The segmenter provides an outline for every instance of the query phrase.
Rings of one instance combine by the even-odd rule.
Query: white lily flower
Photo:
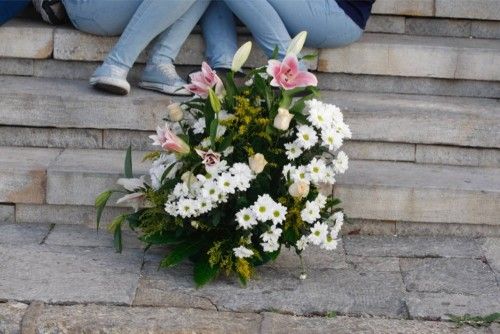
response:
[[[231,69],[234,73],[240,71],[244,64],[247,60],[250,54],[252,47],[252,42],[248,41],[241,46],[234,55],[232,64]]]

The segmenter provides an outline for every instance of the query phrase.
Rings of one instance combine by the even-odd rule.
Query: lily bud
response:
[[[238,49],[233,58],[231,69],[234,72],[238,72],[242,68],[244,64],[247,60],[250,54],[252,46],[252,42],[249,41],[244,44]]]
[[[290,113],[288,109],[283,108],[279,108],[278,110],[278,114],[275,116],[273,126],[278,129],[284,131],[288,130],[291,121],[294,116],[294,115]]]
[[[182,120],[184,116],[184,112],[179,103],[173,103],[167,106],[168,116],[169,120],[173,122],[178,122]]]
[[[256,174],[258,174],[262,172],[267,164],[268,163],[265,158],[261,153],[257,153],[249,158],[249,165],[251,170]]]
[[[301,51],[305,43],[307,37],[307,33],[306,31],[302,31],[295,36],[290,43],[286,53],[288,55],[293,55],[297,56]]]
[[[289,190],[289,194],[293,197],[298,198],[302,198],[306,197],[309,193],[310,188],[309,183],[302,181],[297,181],[290,185]]]
[[[184,173],[183,173],[181,177],[181,180],[189,186],[190,186],[196,182],[197,182],[197,178],[196,177],[192,172],[188,171]]]

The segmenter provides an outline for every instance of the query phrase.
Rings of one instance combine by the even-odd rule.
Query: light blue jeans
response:
[[[232,59],[237,46],[234,21],[231,11],[248,27],[259,46],[263,49],[267,56],[271,56],[275,47],[278,47],[280,59],[284,57],[292,37],[304,30],[308,32],[306,46],[317,48],[333,48],[348,45],[358,40],[362,35],[363,31],[338,5],[335,0],[215,0],[209,7],[202,20],[202,26],[207,47],[207,58],[213,67],[228,67],[227,59]],[[220,43],[219,35],[227,38],[224,43]],[[228,7],[224,8],[223,1]]]
[[[152,40],[157,37],[148,62],[156,64],[173,62],[186,39],[209,5],[211,0],[63,0],[66,10],[71,21],[76,28],[87,33],[106,36],[114,36],[121,35],[120,39],[107,56],[105,62],[129,69],[133,64],[139,55]]]

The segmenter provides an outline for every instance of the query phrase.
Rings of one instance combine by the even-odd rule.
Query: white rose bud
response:
[[[297,181],[290,185],[289,189],[289,193],[292,197],[299,198],[303,198],[307,196],[309,192],[310,188],[308,183],[303,181]]]
[[[288,109],[282,108],[278,108],[278,113],[274,119],[274,123],[273,124],[275,128],[285,131],[288,130],[291,121],[294,116],[294,115],[290,113]]]
[[[249,165],[251,170],[256,174],[258,174],[262,172],[264,168],[267,164],[268,163],[265,158],[261,153],[257,153],[249,158]]]
[[[169,105],[168,104],[167,108],[169,119],[170,121],[174,122],[178,122],[182,120],[184,116],[184,112],[179,103],[173,103]]]

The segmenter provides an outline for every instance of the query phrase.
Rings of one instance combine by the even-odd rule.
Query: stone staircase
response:
[[[344,207],[354,223],[346,227],[346,232],[371,234],[500,236],[500,0],[378,0],[362,41],[346,48],[326,50],[309,50],[318,53],[318,60],[310,64],[319,77],[323,99],[342,107],[355,136],[345,147],[352,160],[349,171],[336,185],[335,191],[344,201]],[[86,80],[117,39],[86,35],[68,26],[52,27],[27,19],[17,19],[0,28],[0,223],[45,223],[94,225],[94,211],[92,204],[97,193],[113,185],[122,172],[124,149],[131,143],[136,151],[150,150],[147,136],[165,116],[166,106],[176,99],[136,88],[126,97],[110,96],[88,88]],[[177,61],[181,73],[186,73],[203,61],[203,41],[197,29],[185,44]],[[134,152],[135,172],[144,174],[148,167],[140,162],[143,152]],[[249,61],[251,66],[265,64],[265,58],[259,50]],[[134,83],[147,55],[146,50],[131,74]],[[125,208],[115,207],[105,212],[105,221]],[[241,30],[241,41],[250,39],[246,31]]]

